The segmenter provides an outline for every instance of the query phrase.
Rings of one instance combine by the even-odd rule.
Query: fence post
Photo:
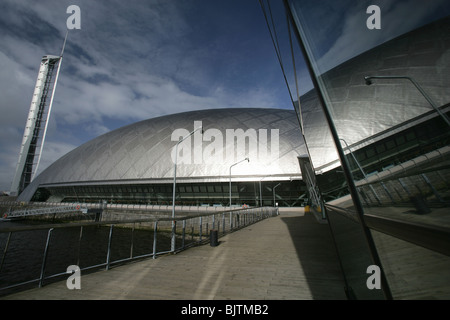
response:
[[[185,234],[186,224],[186,220],[183,220],[182,235],[182,246],[183,250],[185,246]]]
[[[50,228],[48,232],[46,244],[44,252],[43,260],[41,268],[41,272],[39,284],[39,288],[43,287],[42,286],[45,271],[45,267],[48,253],[48,248],[52,231],[53,231],[53,228]]]
[[[110,228],[108,243],[107,256],[106,266],[106,270],[109,270],[110,260],[111,243],[112,239],[113,227],[114,225],[112,224]]]
[[[80,233],[78,246],[78,250],[77,265],[80,266],[80,262],[81,248],[81,243],[83,232],[83,226],[81,226],[80,229]]]
[[[132,230],[131,234],[131,238],[130,253],[130,259],[134,258],[133,257],[134,240],[134,236],[135,226],[136,223],[134,221]]]
[[[154,231],[153,248],[153,259],[157,258],[156,257],[156,252],[157,236],[157,227],[158,221],[155,221],[154,224]]]
[[[4,260],[6,256],[7,251],[9,246],[10,240],[12,233],[13,232],[9,232],[6,244],[4,250],[1,263],[0,266],[0,273],[1,271],[3,266]]]
[[[173,220],[172,223],[172,227],[171,244],[171,252],[175,252],[176,246],[176,220]]]
[[[230,231],[231,231],[233,227],[232,213],[230,210]]]
[[[200,236],[199,240],[201,243],[202,239],[202,218],[200,215],[199,220],[199,236]]]

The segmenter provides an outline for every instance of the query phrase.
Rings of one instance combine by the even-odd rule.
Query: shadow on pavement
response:
[[[345,284],[331,233],[327,224],[319,224],[315,218],[310,212],[303,215],[282,215],[281,220],[287,225],[290,235],[295,246],[298,257],[304,271],[309,287],[314,299],[320,300],[331,299],[347,299],[345,292]]]

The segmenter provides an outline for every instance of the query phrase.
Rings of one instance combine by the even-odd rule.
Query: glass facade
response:
[[[333,236],[346,282],[346,294],[351,299],[450,299],[450,123],[449,119],[450,95],[448,88],[450,84],[450,5],[442,0],[424,4],[420,1],[377,1],[330,1],[284,0],[287,17],[279,15],[277,20],[275,7],[269,11],[275,15],[266,21],[278,21],[268,28],[280,37],[274,44],[279,54],[283,36],[289,48],[285,51],[286,59],[280,62],[292,95],[298,97],[293,105],[302,120],[302,130],[315,176],[311,183],[319,190],[323,207]],[[421,6],[428,6],[426,13],[416,14]],[[270,8],[270,3],[261,2],[263,9]]]

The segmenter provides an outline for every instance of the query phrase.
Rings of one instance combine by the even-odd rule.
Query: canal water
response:
[[[54,228],[51,233],[48,249],[44,275],[48,276],[61,273],[66,273],[67,267],[71,265],[78,265],[81,269],[92,266],[106,263],[110,226],[82,226],[74,227]],[[12,233],[7,246],[9,233],[0,233],[0,288],[40,278],[44,257],[44,253],[48,234],[48,230],[20,231]],[[116,226],[113,229],[110,256],[110,261],[114,261],[153,253],[153,230],[147,230],[128,228],[123,228]],[[157,247],[157,252],[170,251],[170,235],[158,232]],[[0,230],[4,228],[29,225],[30,222],[5,222],[1,222]],[[25,287],[38,287],[38,281]],[[11,292],[7,290],[0,290],[0,295]],[[52,279],[44,280],[44,284],[52,281]],[[70,274],[58,278],[60,281],[63,277],[68,278]]]

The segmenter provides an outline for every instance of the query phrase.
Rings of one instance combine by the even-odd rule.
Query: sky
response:
[[[310,50],[311,54],[315,57],[317,72],[322,73],[343,62],[358,55],[371,48],[438,19],[448,16],[450,12],[450,1],[446,0],[357,0],[321,0],[319,6],[315,0],[294,0],[297,6],[299,14],[306,37],[311,41]],[[373,5],[379,8],[379,15],[380,29],[370,29],[366,26],[369,19],[369,24],[373,23],[372,17],[374,13],[372,9],[366,10]]]
[[[69,30],[40,168],[40,172],[67,152],[104,133],[141,120],[192,110],[223,108],[246,108],[250,107],[292,109],[291,101],[259,1],[254,0],[1,0],[0,8],[0,190],[9,190],[14,174],[25,124],[42,55],[59,55],[67,29],[66,21],[72,15],[66,12],[69,5],[77,5],[81,11],[80,29]],[[305,20],[314,33],[314,53],[322,70],[326,70],[341,62],[415,26],[419,26],[434,17],[448,14],[448,0],[380,0],[374,1],[335,0],[317,1],[303,0]],[[382,29],[377,33],[368,33],[365,23],[368,16],[364,9],[371,3],[379,4],[382,9]],[[281,1],[270,1],[280,36],[286,24]],[[311,84],[304,66],[298,62],[301,94],[311,89]],[[280,43],[287,53],[287,38],[280,37]]]
[[[110,0],[106,1],[44,0],[1,0],[0,5],[0,115],[0,190],[9,190],[13,177],[41,58],[48,54],[59,55],[67,29],[66,22],[71,15],[65,12],[69,5],[76,5],[80,7],[81,29],[69,31],[39,172],[72,149],[102,134],[128,124],[154,117],[192,110],[235,107],[292,108],[290,100],[275,53],[259,2],[255,0]]]

